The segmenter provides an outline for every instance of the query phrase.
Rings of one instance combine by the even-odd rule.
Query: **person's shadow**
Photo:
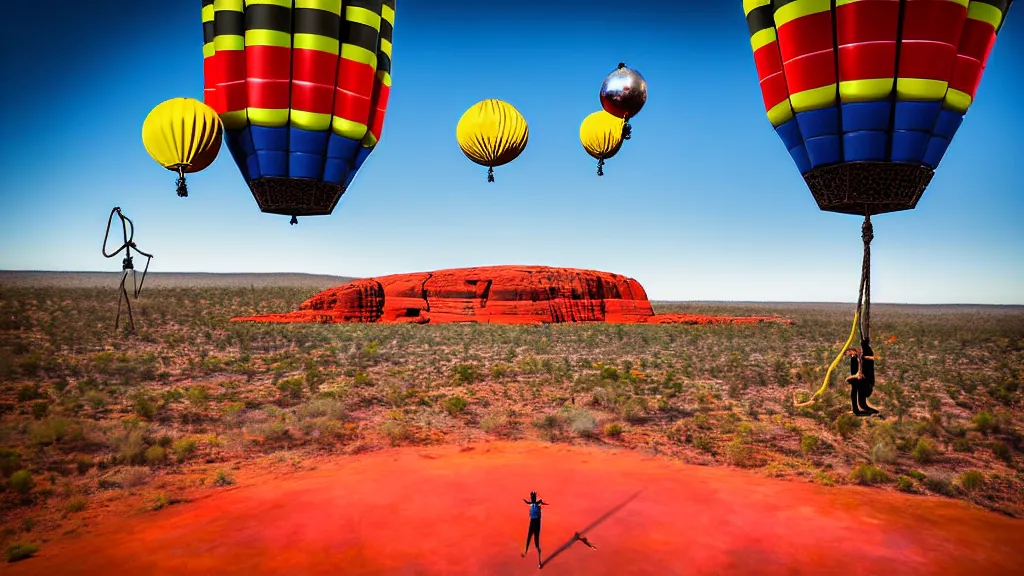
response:
[[[606,512],[591,523],[582,530],[578,531],[578,535],[582,537],[586,536],[587,532],[591,530],[620,510],[641,494],[643,490],[636,492],[620,503]],[[572,547],[577,540],[575,533],[570,539],[548,556],[541,562],[541,567],[547,565],[558,555]]]

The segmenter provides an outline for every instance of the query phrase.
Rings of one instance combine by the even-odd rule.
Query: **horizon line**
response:
[[[323,277],[353,280],[377,277],[373,276],[362,277],[323,273],[295,272],[209,272],[161,271],[149,273],[146,275],[193,275],[216,276],[300,276]],[[647,300],[652,303],[690,303],[713,304],[776,304],[829,305],[846,305],[855,306],[857,302],[849,301],[786,300],[703,300],[699,299],[683,300],[672,300],[651,298]],[[1024,303],[982,303],[960,302],[935,303],[895,302],[872,301],[873,306],[883,306],[980,307],[1013,307],[1024,308]],[[99,274],[118,275],[123,271],[95,270],[25,270],[0,269],[0,276],[7,274]],[[0,279],[0,287],[5,283]],[[485,266],[474,266],[478,268]],[[546,266],[552,268],[558,267]]]

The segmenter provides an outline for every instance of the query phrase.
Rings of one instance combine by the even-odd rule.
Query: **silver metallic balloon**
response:
[[[646,103],[647,97],[647,83],[641,74],[637,71],[629,68],[623,63],[619,63],[618,68],[607,76],[600,89],[600,99],[603,109],[609,113],[627,120],[637,115]]]

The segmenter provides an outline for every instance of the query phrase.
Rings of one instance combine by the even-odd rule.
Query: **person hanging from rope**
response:
[[[875,381],[874,361],[875,357],[868,341],[862,340],[861,349],[851,348],[847,353],[850,357],[851,375],[846,378],[847,384],[851,385],[850,395],[853,414],[857,416],[871,416],[880,412],[866,403],[866,399],[872,395]]]
[[[537,492],[531,492],[529,501],[523,499],[524,502],[529,505],[529,514],[530,520],[525,550],[521,553],[521,557],[525,558],[529,548],[531,536],[533,538],[538,555],[538,568],[542,568],[542,561],[541,550],[539,541],[541,525],[541,505],[550,505],[542,500],[537,500]]]

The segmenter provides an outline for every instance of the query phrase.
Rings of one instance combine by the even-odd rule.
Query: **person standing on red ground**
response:
[[[531,536],[533,538],[538,555],[538,569],[542,568],[542,561],[541,550],[539,541],[541,525],[541,505],[550,505],[542,500],[538,500],[536,492],[531,492],[529,501],[523,499],[524,502],[530,506],[529,511],[530,521],[525,550],[522,552],[521,557],[525,558],[529,548]]]

